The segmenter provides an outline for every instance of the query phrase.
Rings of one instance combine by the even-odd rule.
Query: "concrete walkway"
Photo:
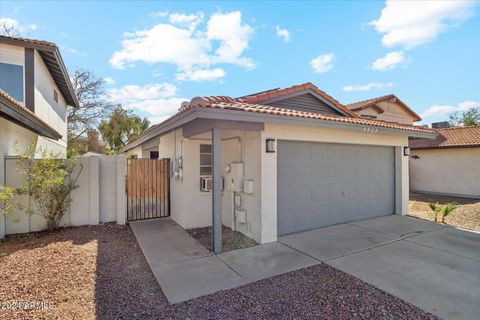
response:
[[[391,216],[353,222],[304,232],[282,237],[276,242],[214,255],[199,244],[171,219],[145,221],[130,223],[143,252],[167,298],[172,304],[219,291],[228,289],[323,262],[337,268],[438,316],[450,319],[475,319],[480,313],[480,234],[461,230],[414,218]]]
[[[373,285],[418,307],[445,319],[478,319],[480,315],[480,234],[466,231],[410,217],[392,216],[384,217],[343,224],[282,237],[279,241]]]
[[[211,253],[190,236],[170,218],[141,221],[129,223],[147,260],[168,301],[172,303],[180,302],[219,291],[234,288],[248,283],[299,269],[319,263],[320,262],[289,247],[279,243],[272,243],[215,255]]]

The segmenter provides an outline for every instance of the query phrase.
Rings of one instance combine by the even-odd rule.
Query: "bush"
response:
[[[71,192],[79,186],[76,183],[82,167],[76,177],[71,177],[76,164],[76,158],[71,158],[63,159],[57,154],[41,149],[42,159],[34,159],[32,155],[34,146],[32,143],[27,149],[19,158],[17,162],[17,170],[26,178],[19,188],[13,188],[0,186],[0,206],[3,210],[3,214],[7,215],[13,211],[17,210],[22,211],[29,215],[39,215],[46,219],[46,227],[50,232],[57,228],[62,218],[68,210],[71,202]],[[19,197],[23,195],[28,195],[31,199],[30,206],[21,203]]]

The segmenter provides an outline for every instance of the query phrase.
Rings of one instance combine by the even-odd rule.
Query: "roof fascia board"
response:
[[[7,99],[0,97],[0,114],[4,114],[7,119],[31,131],[43,136],[56,140],[60,139],[62,137],[59,133],[48,127],[33,117],[28,115],[23,112],[17,107],[11,105]]]
[[[201,108],[195,107],[201,110],[197,110],[197,117],[204,118],[239,121],[262,122],[266,122],[296,125],[305,125],[317,127],[325,127],[346,130],[363,131],[369,129],[377,129],[377,133],[393,134],[412,137],[424,138],[428,138],[432,139],[436,137],[437,133],[431,133],[415,132],[403,130],[366,125],[356,124],[317,119],[309,119],[297,117],[288,118],[284,116],[249,112],[233,110],[222,110],[222,112],[218,112],[218,109],[213,109]]]
[[[340,109],[332,103],[320,95],[314,90],[310,88],[308,88],[295,92],[289,93],[270,99],[259,102],[259,104],[265,104],[277,102],[283,100],[301,95],[306,94],[312,94],[313,96],[329,106],[340,113],[345,116],[352,117],[344,111]]]

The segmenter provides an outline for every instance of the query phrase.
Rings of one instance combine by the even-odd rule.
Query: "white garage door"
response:
[[[394,213],[395,196],[394,147],[320,143],[289,141],[278,141],[277,176],[278,182],[277,190],[278,235],[282,235],[335,224],[387,215]]]

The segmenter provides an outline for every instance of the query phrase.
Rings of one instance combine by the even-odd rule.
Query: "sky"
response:
[[[235,97],[274,88],[310,82],[345,104],[393,93],[423,117],[424,124],[448,119],[450,113],[480,106],[480,32],[479,3],[474,1],[250,1],[175,1],[15,1],[1,0],[0,5],[0,23],[15,26],[24,37],[51,41],[58,45],[70,74],[77,69],[85,69],[104,79],[108,99],[132,109],[134,113],[158,123],[176,111],[182,102],[197,96],[220,95]]]

